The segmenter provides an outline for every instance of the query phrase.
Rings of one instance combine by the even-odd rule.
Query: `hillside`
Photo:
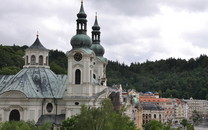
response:
[[[129,66],[113,61],[109,61],[107,68],[108,87],[114,84],[122,84],[123,88],[128,89],[134,88],[138,91],[147,92],[145,91],[159,92],[162,97],[167,97],[188,98],[192,97],[198,99],[208,99],[208,58],[206,55],[202,55],[195,59],[192,58],[187,61],[182,59],[168,58],[170,59],[155,61],[156,62],[148,61],[144,63],[133,63]],[[28,46],[22,46],[22,47],[14,45],[12,46],[4,46],[0,45],[0,74],[15,74],[21,69],[24,64],[24,51]],[[67,74],[67,59],[65,55],[62,51],[55,50],[51,50],[49,54],[50,58],[49,59],[51,69],[57,74]]]

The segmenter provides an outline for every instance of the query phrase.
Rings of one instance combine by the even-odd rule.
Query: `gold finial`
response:
[[[81,0],[81,3],[83,3],[83,0]]]
[[[39,32],[37,30],[37,36],[36,34],[37,38],[39,36]]]

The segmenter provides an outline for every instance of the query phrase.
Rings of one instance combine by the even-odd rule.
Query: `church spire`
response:
[[[100,42],[100,26],[98,25],[97,14],[98,13],[96,13],[94,25],[92,27],[92,31],[93,29],[92,34],[92,40],[94,44],[95,42],[99,44]]]
[[[97,14],[98,13],[96,13],[94,25],[92,27],[92,37],[93,45],[92,43],[91,49],[95,52],[96,56],[103,56],[105,51],[103,47],[102,46],[101,44],[100,46],[100,32],[101,34],[100,30],[100,26],[98,25]]]
[[[77,20],[77,34],[86,34],[87,28],[87,18],[86,20],[87,15],[84,10],[83,3],[83,1],[81,1],[81,5],[79,13],[77,15],[78,19]]]

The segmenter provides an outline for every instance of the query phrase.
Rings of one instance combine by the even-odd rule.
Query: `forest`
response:
[[[198,99],[208,99],[208,55],[200,55],[200,57],[188,59],[190,60],[172,58],[164,59],[153,61],[147,61],[143,63],[136,62],[129,65],[129,66],[124,63],[120,63],[117,61],[108,61],[107,72],[108,86],[112,86],[114,84],[121,84],[124,89],[134,89],[139,92],[145,92],[149,91],[154,92],[159,92],[160,96],[163,97],[187,99],[191,98]],[[24,62],[24,50],[29,46],[19,46],[15,45],[11,46],[6,46],[0,45],[0,75],[11,75],[15,74],[23,68]],[[49,59],[50,67],[53,72],[57,74],[67,74],[67,59],[65,53],[61,51],[57,50],[50,50],[49,55]]]

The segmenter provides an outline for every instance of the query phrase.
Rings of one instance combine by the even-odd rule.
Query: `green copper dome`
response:
[[[90,37],[84,34],[78,34],[74,36],[73,36],[71,40],[71,44],[73,48],[90,48],[92,44],[92,41]]]
[[[105,52],[105,51],[102,45],[98,44],[92,44],[91,49],[95,52],[96,56],[103,56]]]
[[[87,21],[86,17],[87,17],[86,13],[84,11],[83,2],[81,2],[81,5],[79,13],[77,15],[78,19],[77,20],[77,28],[76,32],[77,31],[76,35],[72,37],[70,42],[72,46],[73,50],[75,48],[90,48],[92,44],[92,41],[90,37],[86,35],[87,29]]]

